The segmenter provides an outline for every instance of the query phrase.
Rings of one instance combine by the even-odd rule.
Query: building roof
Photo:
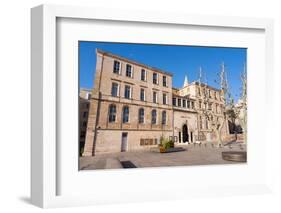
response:
[[[162,73],[166,75],[172,76],[174,75],[170,72],[165,71],[157,68],[146,65],[141,63],[134,60],[129,59],[112,53],[105,51],[102,50],[97,48],[96,51],[98,53],[112,57],[113,57],[120,60],[127,61],[129,63],[135,64],[136,65],[141,66],[148,69]]]
[[[80,91],[84,91],[91,92],[92,90],[93,89],[85,88],[80,88]]]
[[[218,91],[222,91],[221,90],[211,86],[210,87],[207,83],[207,85],[203,83],[200,84],[203,86],[207,86],[207,88]],[[190,84],[199,85],[199,82],[197,81],[195,81]]]

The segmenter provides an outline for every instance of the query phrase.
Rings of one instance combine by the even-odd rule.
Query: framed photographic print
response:
[[[140,11],[116,11],[111,9],[89,8],[44,5],[32,9],[32,169],[32,187],[31,191],[32,203],[42,207],[48,207],[156,200],[174,199],[205,196],[262,193],[270,191],[270,157],[264,148],[269,146],[271,112],[264,109],[272,107],[273,99],[269,95],[272,73],[272,21],[267,19],[203,16],[193,16],[185,14],[165,14]],[[270,124],[265,127],[261,121],[265,120]]]

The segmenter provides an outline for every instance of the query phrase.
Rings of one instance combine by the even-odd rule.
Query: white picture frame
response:
[[[263,33],[264,49],[263,67],[260,72],[260,76],[266,76],[265,80],[259,77],[257,81],[264,82],[265,87],[261,88],[263,104],[261,108],[257,109],[260,113],[264,106],[271,109],[275,99],[269,95],[272,88],[273,70],[273,21],[269,19],[246,18],[236,17],[223,17],[166,13],[156,13],[145,11],[123,11],[106,8],[91,8],[67,6],[42,5],[31,9],[31,36],[32,76],[31,131],[31,170],[31,199],[32,203],[43,208],[65,206],[88,205],[104,203],[131,202],[150,200],[176,199],[181,198],[248,194],[270,192],[272,174],[270,160],[270,153],[254,149],[249,152],[249,158],[262,154],[261,158],[264,164],[251,172],[259,174],[264,173],[262,177],[253,182],[240,180],[235,183],[228,184],[224,182],[211,185],[192,182],[193,187],[183,184],[181,188],[178,184],[174,187],[161,188],[161,182],[149,185],[151,191],[147,194],[139,188],[129,189],[131,185],[124,187],[123,191],[117,191],[112,184],[108,186],[113,188],[110,194],[106,187],[98,189],[96,194],[78,193],[59,193],[60,186],[66,180],[60,177],[68,174],[62,174],[64,164],[59,162],[60,155],[63,150],[57,143],[58,134],[57,130],[58,102],[57,89],[60,83],[57,77],[57,28],[57,22],[59,18],[69,19],[111,21],[140,23],[152,23],[156,26],[197,26],[203,29],[218,28],[228,31],[234,30],[256,30]],[[133,177],[139,180],[141,175],[147,175],[148,171],[157,177],[165,175],[173,177],[172,173],[180,173],[184,170],[196,174],[197,170],[206,170],[203,172],[217,171],[219,179],[222,169],[228,172],[234,170],[247,172],[247,167],[239,165],[235,167],[221,168],[211,167],[200,169],[196,167],[170,168],[142,170],[120,171],[115,171],[96,173],[83,173],[84,176],[99,176],[99,180],[103,178],[114,178],[114,174],[119,178]],[[264,118],[270,123],[266,127],[264,138],[268,139],[264,145],[268,149],[273,130],[271,122],[273,111],[269,110]],[[77,182],[73,182],[73,192],[77,190]],[[251,92],[256,88],[256,84],[249,85]],[[254,147],[249,136],[249,150]],[[69,176],[70,183],[75,179]],[[175,196],[166,196],[170,193]],[[258,157],[253,157],[254,162]],[[250,114],[249,119],[253,119]],[[106,173],[104,177],[102,173]]]

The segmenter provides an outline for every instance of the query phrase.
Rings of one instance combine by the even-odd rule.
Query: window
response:
[[[198,90],[198,95],[201,96],[201,91],[199,87]]]
[[[87,126],[87,122],[85,120],[83,123],[83,127],[86,127]]]
[[[181,99],[178,99],[178,107],[181,107]]]
[[[165,76],[163,76],[163,86],[166,87],[167,87],[167,77]]]
[[[120,62],[115,60],[114,59],[113,72],[113,73],[120,74]]]
[[[127,77],[131,77],[132,79],[133,75],[132,70],[132,66],[128,64],[126,64],[126,75]]]
[[[163,94],[163,104],[165,104],[166,106],[167,102],[167,94]]]
[[[176,98],[173,98],[173,106],[176,106]]]
[[[217,92],[215,90],[214,95],[215,100],[217,100]]]
[[[208,110],[212,110],[212,104],[210,102],[208,105]]]
[[[191,108],[194,109],[194,102],[192,100],[191,104]]]
[[[202,103],[203,102],[199,101],[199,106],[200,110],[202,107]]]
[[[113,105],[113,104],[109,106],[109,122],[115,122],[116,120],[116,105]]]
[[[140,99],[141,101],[145,101],[145,91],[142,87],[140,90]]]
[[[86,118],[88,116],[88,112],[83,112],[83,117]]]
[[[190,108],[190,100],[187,100],[187,108]]]
[[[202,117],[200,115],[199,120],[199,125],[200,129],[203,129],[202,121]]]
[[[139,123],[144,123],[144,110],[145,109],[141,108],[139,110]]]
[[[204,125],[206,125],[206,129],[209,129],[208,124],[208,120],[206,116],[205,120],[206,124]]]
[[[142,81],[146,81],[146,70],[142,69],[141,72],[141,79]]]
[[[166,124],[166,111],[162,111],[162,123],[163,125]]]
[[[183,103],[183,107],[186,108],[186,100],[184,98]]]
[[[128,123],[129,121],[129,107],[128,106],[124,106],[123,109],[123,120],[122,118],[123,123]]]
[[[153,84],[158,84],[158,74],[157,73],[153,73]]]
[[[179,143],[181,143],[181,132],[179,132]]]
[[[117,97],[118,96],[118,92],[119,86],[117,83],[112,83],[111,95],[114,97]]]
[[[127,85],[125,85],[124,97],[127,99],[130,99],[131,97],[131,87]]]
[[[157,92],[153,91],[153,103],[157,103]]]
[[[152,110],[152,118],[151,122],[152,124],[156,124],[157,118],[157,112],[154,108],[154,110]]]
[[[91,94],[89,93],[87,93],[86,98],[88,100],[92,99],[91,98]]]

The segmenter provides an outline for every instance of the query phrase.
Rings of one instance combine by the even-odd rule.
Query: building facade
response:
[[[79,92],[79,146],[80,154],[81,156],[84,151],[84,148],[86,136],[88,119],[89,112],[90,106],[91,92],[93,92],[89,89],[81,88]]]
[[[201,106],[200,99],[199,83],[193,82],[189,84],[186,78],[182,89],[172,88],[172,74],[168,72],[155,68],[100,50],[96,50],[96,73],[90,103],[89,113],[86,131],[86,138],[83,155],[89,156],[112,152],[145,150],[155,146],[160,143],[160,137],[169,138],[180,144],[194,143],[200,139],[200,135],[206,140],[208,133],[210,134],[208,139],[212,140],[213,137],[207,123],[203,124],[203,119],[200,115],[199,111]],[[219,95],[219,90],[214,88],[208,87],[213,98],[212,108],[217,111],[224,103],[214,97]]]

